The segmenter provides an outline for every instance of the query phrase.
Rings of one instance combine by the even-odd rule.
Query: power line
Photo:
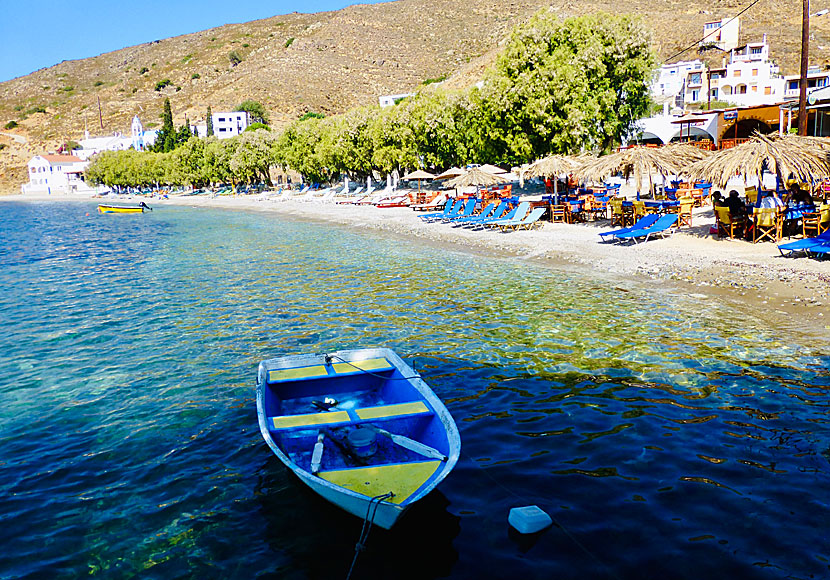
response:
[[[703,36],[700,40],[676,53],[665,60],[670,61],[691,49],[700,44],[704,40],[719,30],[716,28],[707,34]],[[726,26],[727,25],[739,17],[760,1],[761,0],[755,0],[733,17],[726,22]]]

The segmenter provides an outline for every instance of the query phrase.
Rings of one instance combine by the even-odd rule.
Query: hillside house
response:
[[[385,107],[393,106],[402,99],[409,97],[414,96],[415,93],[402,93],[404,94],[386,95],[378,97],[380,107],[384,108]]]
[[[714,46],[724,51],[729,51],[737,48],[739,44],[740,28],[740,18],[724,18],[720,20],[708,22],[704,24],[704,37],[700,42],[700,46]]]
[[[90,189],[82,179],[83,173],[89,162],[73,155],[40,155],[32,158],[28,164],[29,183],[22,185],[22,193],[29,193],[67,194]]]
[[[211,113],[214,134],[217,138],[222,139],[230,138],[241,134],[251,123],[249,114],[245,111],[238,111],[234,112],[223,112]],[[207,136],[207,124],[203,123],[195,126],[197,135],[203,138]]]

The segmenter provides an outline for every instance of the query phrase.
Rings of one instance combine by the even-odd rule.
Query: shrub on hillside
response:
[[[155,91],[160,91],[166,87],[171,85],[172,83],[170,79],[164,79],[162,80],[157,82],[155,86]]]
[[[12,120],[5,124],[4,128],[8,130],[9,129],[13,129],[19,126],[19,125],[16,121]]]
[[[231,65],[233,67],[237,65],[242,62],[242,58],[237,51],[232,51],[228,54],[228,58]]]

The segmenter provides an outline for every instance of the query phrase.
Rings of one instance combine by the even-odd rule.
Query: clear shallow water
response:
[[[355,578],[553,578],[801,578],[830,576],[830,455],[828,347],[783,329],[768,329],[708,300],[520,263],[469,256],[251,213],[165,208],[143,215],[97,216],[93,205],[2,203],[0,207],[0,517],[0,578],[138,577],[167,578],[345,578],[362,522],[321,501],[286,472],[261,439],[256,422],[254,384],[257,361],[280,354],[379,345],[392,347],[417,368],[456,417],[462,437],[462,460],[437,492],[412,509],[391,533],[375,529],[355,569]],[[513,537],[506,524],[509,507],[536,503],[562,524],[530,539]]]

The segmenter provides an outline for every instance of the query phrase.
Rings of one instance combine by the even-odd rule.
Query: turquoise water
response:
[[[801,578],[830,576],[830,449],[828,345],[786,328],[772,329],[725,305],[673,290],[534,266],[517,260],[481,258],[321,225],[289,222],[274,215],[167,207],[142,215],[97,215],[92,204],[2,203],[0,207],[0,541],[0,578],[345,578],[362,523],[321,500],[286,471],[261,439],[256,420],[254,385],[257,362],[284,353],[325,351],[371,345],[392,347],[420,372],[456,417],[462,439],[462,457],[452,474],[390,532],[374,529],[353,578]],[[531,538],[517,538],[507,527],[510,507],[537,503],[561,524]]]

